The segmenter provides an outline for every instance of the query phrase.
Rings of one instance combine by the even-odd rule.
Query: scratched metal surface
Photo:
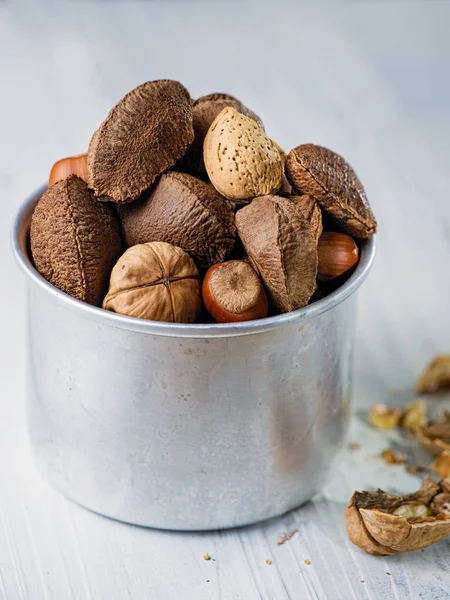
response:
[[[1,295],[0,398],[0,600],[112,600],[121,599],[178,600],[391,599],[413,600],[450,598],[450,540],[423,551],[387,559],[366,556],[347,541],[342,511],[353,489],[380,486],[392,490],[412,491],[419,483],[400,466],[385,467],[376,454],[389,444],[410,449],[410,443],[395,433],[386,438],[365,425],[365,407],[378,400],[401,404],[411,398],[410,386],[425,362],[437,351],[450,351],[449,301],[450,187],[450,39],[448,35],[450,3],[443,1],[404,2],[336,1],[311,8],[300,2],[243,0],[206,2],[183,1],[59,0],[43,2],[4,0],[0,2],[0,184],[2,215],[0,226]],[[39,478],[29,456],[24,429],[24,283],[9,253],[9,227],[20,201],[44,179],[54,159],[84,150],[92,133],[113,103],[124,93],[145,79],[178,78],[196,95],[223,90],[238,96],[263,117],[268,131],[286,149],[307,140],[325,144],[347,156],[363,180],[380,223],[379,253],[372,275],[360,294],[354,376],[354,407],[351,440],[362,445],[359,451],[348,451],[335,476],[317,501],[280,519],[246,529],[197,535],[169,533],[135,528],[103,519],[64,500]],[[280,533],[299,529],[283,546],[275,545]],[[436,412],[444,401],[429,401]],[[428,460],[419,452],[415,461]]]

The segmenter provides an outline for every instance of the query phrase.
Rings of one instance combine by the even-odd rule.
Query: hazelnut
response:
[[[286,158],[286,174],[294,189],[300,194],[309,194],[315,198],[324,212],[330,215],[337,224],[347,233],[357,238],[370,238],[376,230],[376,221],[370,207],[362,184],[349,164],[339,155],[324,147],[312,144],[304,144],[293,149]]]
[[[54,164],[50,173],[48,186],[51,187],[55,183],[66,178],[70,175],[76,175],[86,182],[87,182],[87,153],[61,159]]]
[[[30,236],[31,250],[35,265],[40,274],[59,289],[78,299],[94,305],[99,305],[107,289],[109,276],[112,268],[122,251],[122,245],[117,218],[110,205],[96,201],[85,182],[75,175],[69,177],[56,183],[43,194],[35,208],[32,218]]]
[[[372,555],[393,555],[404,552],[425,548],[450,534],[450,513],[446,508],[450,500],[450,488],[447,481],[436,483],[426,476],[420,489],[415,493],[402,496],[391,495],[380,490],[371,492],[354,492],[345,511],[347,529],[350,540],[356,545]]]
[[[322,233],[319,239],[318,246],[318,277],[319,281],[329,281],[344,274],[354,267],[358,263],[359,257],[359,252],[358,247],[353,239],[348,235],[341,233],[327,231]]]
[[[259,126],[263,128],[263,125],[258,116],[245,106],[237,99],[231,95],[219,93],[214,93],[198,98],[193,104],[193,114],[194,140],[184,156],[180,159],[176,165],[175,170],[184,171],[192,175],[202,178],[206,175],[206,170],[203,157],[203,144],[208,130],[220,112],[228,106],[233,108],[240,113],[251,118],[257,122]]]
[[[200,284],[198,271],[192,258],[180,248],[164,242],[154,242],[132,246],[121,256],[112,270],[109,290],[103,302],[103,309],[138,318],[180,323],[192,323],[197,317],[201,308]]]
[[[233,260],[220,264],[216,264],[209,269],[205,277],[202,288],[203,301],[207,310],[217,322],[237,322],[257,319],[266,317],[268,312],[268,300],[261,281],[252,267],[246,262],[239,260]]]
[[[283,170],[281,156],[274,144],[267,136],[264,131],[254,120],[239,113],[233,107],[226,107],[217,117],[209,129],[204,142],[204,161],[209,178],[216,189],[224,196],[232,200],[243,202],[260,195],[276,193],[282,187]]]
[[[236,213],[236,225],[240,236],[252,265],[262,278],[274,306],[281,312],[288,312],[307,305],[316,288],[317,262],[317,244],[316,233],[310,222],[304,218],[295,201],[280,196],[266,196],[255,199]]]
[[[187,174],[171,171],[161,176],[154,188],[141,200],[120,206],[119,211],[124,235],[127,246],[154,241],[164,241],[180,247],[192,256],[200,268],[209,268],[212,264],[223,261],[235,245],[236,231],[231,203],[220,195],[211,185]]]
[[[194,138],[191,100],[188,92],[179,82],[167,80],[162,80],[144,83],[130,92],[119,101],[93,136],[89,146],[87,163],[88,167],[88,184],[98,197],[106,196],[117,203],[137,199],[155,180],[160,174],[172,166],[184,153]]]
[[[375,428],[383,430],[393,429],[399,425],[402,414],[401,410],[389,407],[383,404],[373,404],[369,412],[369,423]]]

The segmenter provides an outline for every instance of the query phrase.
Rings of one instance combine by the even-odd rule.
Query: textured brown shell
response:
[[[125,240],[128,246],[154,241],[164,241],[180,247],[191,255],[199,267],[208,268],[213,264],[223,261],[235,244],[236,231],[231,203],[220,195],[211,185],[187,174],[171,171],[163,175],[147,197],[134,203],[120,206],[120,214]]]
[[[396,496],[388,494],[380,490],[376,492],[355,492],[349,502],[348,507],[345,511],[346,524],[349,537],[352,542],[370,554],[389,555],[424,548],[446,537],[450,532],[450,513],[442,512],[443,508],[450,499],[447,484],[443,482],[436,484],[429,477],[425,478],[419,491],[405,496]],[[408,522],[403,516],[390,514],[391,510],[400,505],[409,502],[420,502],[430,507],[433,511],[430,516]]]
[[[198,271],[193,260],[182,249],[163,242],[154,242],[134,246],[125,252],[112,270],[109,291],[103,302],[103,309],[138,318],[169,322],[192,323],[197,317],[201,308],[200,282]]]
[[[442,415],[437,419],[429,422],[424,426],[419,428],[416,432],[416,436],[421,445],[427,449],[432,454],[436,456],[445,451],[450,452],[450,411],[444,411]]]
[[[209,129],[204,142],[204,156],[205,166],[210,180],[219,193],[228,198],[243,203],[254,197],[267,194],[274,194],[281,188],[283,180],[283,169],[281,156],[277,148],[261,127],[252,119],[241,114],[231,107],[226,107],[217,117]]]
[[[167,80],[144,83],[130,92],[119,101],[93,136],[89,146],[88,157],[88,185],[99,197],[106,196],[117,202],[122,202],[136,199],[155,181],[156,177],[173,165],[184,153],[194,138],[192,119],[192,103],[188,92],[179,82]]]
[[[296,191],[300,194],[309,194],[315,198],[323,210],[331,216],[343,230],[354,237],[367,239],[375,233],[377,224],[368,202],[363,186],[351,167],[342,157],[328,149],[321,146],[310,144],[306,144],[296,147],[287,155],[285,167],[287,176]]]
[[[122,245],[117,218],[109,205],[97,202],[84,181],[74,174],[48,188],[39,201],[33,213],[30,232],[31,250],[35,265],[40,274],[56,287],[78,299],[94,305],[99,305],[106,291],[111,270],[122,251]]]
[[[438,392],[439,391],[446,388],[450,388],[450,354],[437,355],[426,368],[417,382],[415,388],[415,392],[422,394]]]
[[[317,240],[319,239],[323,231],[322,222],[322,214],[319,206],[315,199],[308,195],[301,196],[288,196],[294,202],[304,218],[309,221],[311,225]]]
[[[262,277],[273,303],[280,312],[288,312],[305,306],[315,291],[318,261],[316,232],[310,222],[304,218],[295,201],[277,196],[264,196],[253,200],[249,205],[236,212],[236,226],[252,265]]]
[[[184,156],[177,164],[175,170],[184,171],[192,175],[203,178],[206,174],[206,170],[203,158],[203,143],[209,128],[220,112],[228,106],[233,107],[238,112],[251,118],[257,122],[259,126],[263,128],[263,124],[259,117],[244,105],[237,99],[231,95],[219,93],[214,93],[198,98],[193,105],[193,114],[194,140]]]

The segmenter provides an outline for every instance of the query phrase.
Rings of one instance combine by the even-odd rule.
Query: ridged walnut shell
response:
[[[220,112],[225,108],[229,106],[233,108],[240,113],[251,118],[257,122],[259,126],[263,128],[263,124],[259,117],[233,96],[221,93],[214,93],[198,98],[193,104],[193,114],[194,140],[184,156],[176,165],[175,170],[184,171],[192,175],[202,178],[206,175],[206,170],[203,157],[203,146],[206,135],[210,127]]]
[[[283,169],[281,156],[276,146],[254,120],[241,114],[231,107],[226,107],[217,117],[209,129],[204,142],[204,162],[210,180],[216,189],[225,197],[242,203],[258,196],[275,193],[281,188],[283,181]]]
[[[182,249],[163,242],[152,242],[131,247],[120,258],[112,271],[109,290],[103,302],[104,309],[132,317],[168,322],[191,323],[197,318],[201,308],[200,279],[194,261]]]
[[[230,202],[219,194],[211,185],[185,173],[171,171],[161,176],[157,184],[146,197],[133,203],[120,206],[120,217],[127,246],[154,241],[164,241],[180,247],[191,255],[199,267],[207,268],[218,262],[222,262],[234,246],[236,235],[233,210]]]
[[[372,555],[392,555],[424,548],[446,537],[450,532],[450,481],[445,480],[437,484],[426,476],[419,491],[409,495],[397,496],[386,493],[380,490],[372,492],[354,492],[345,511],[346,526],[350,540],[356,545]]]
[[[287,312],[306,306],[315,291],[318,261],[316,229],[305,217],[295,200],[278,196],[265,196],[256,199],[236,213],[236,224],[239,234],[252,265],[262,278],[269,293],[272,302],[280,312]]]
[[[350,165],[339,155],[324,147],[311,144],[305,144],[297,147],[287,154],[285,168],[287,176],[294,189],[301,195],[308,194],[317,200],[322,209],[326,213],[347,233],[354,237],[368,239],[375,233],[377,224],[367,199],[363,186]]]
[[[185,152],[194,139],[192,108],[192,103],[188,92],[179,82],[166,80],[144,83],[127,94],[116,104],[100,127],[94,134],[89,145],[87,166],[88,170],[88,184],[98,197],[104,197],[117,202],[126,202],[137,198],[150,187],[158,176],[173,165]]]
[[[432,454],[436,456],[440,455],[444,451],[450,452],[450,411],[444,411],[442,415],[437,419],[429,422],[425,425],[417,429],[416,436],[421,445],[427,449]]]
[[[122,251],[122,245],[117,217],[109,205],[97,201],[89,190],[86,183],[74,174],[58,182],[44,192],[33,213],[30,235],[31,250],[35,265],[42,276],[59,289],[78,299],[94,305],[99,305],[107,289],[110,272]]]

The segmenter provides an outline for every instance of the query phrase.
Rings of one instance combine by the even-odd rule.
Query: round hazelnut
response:
[[[122,245],[118,220],[110,205],[96,201],[85,182],[75,175],[71,175],[46,190],[37,204],[33,214],[30,233],[31,250],[35,265],[40,274],[56,287],[78,299],[97,306],[100,304],[108,286],[109,275],[114,264],[122,251]]]
[[[188,91],[177,81],[161,80],[144,83],[130,92],[119,101],[93,136],[90,143],[88,153],[88,184],[98,197],[106,196],[117,202],[129,201],[138,198],[145,190],[149,188],[158,176],[173,165],[184,153],[194,138],[192,119],[192,104]]]
[[[53,166],[50,173],[48,186],[51,187],[55,183],[66,178],[70,175],[76,175],[86,182],[87,182],[87,153],[76,155],[76,156],[64,158],[56,162]]]
[[[207,272],[203,282],[202,293],[204,305],[213,318],[219,323],[247,321],[266,317],[268,312],[268,300],[262,283],[256,272],[247,262],[239,260],[234,260],[212,266]]]
[[[345,234],[337,232],[327,232],[322,233],[319,239],[318,246],[318,277],[319,281],[329,281],[344,274],[351,269],[358,263],[359,257],[359,251],[354,239]]]
[[[112,270],[109,290],[103,302],[104,309],[125,315],[144,319],[180,323],[193,323],[201,310],[200,282],[198,270],[192,258],[180,248],[164,242],[152,242],[131,247],[121,256]]]

